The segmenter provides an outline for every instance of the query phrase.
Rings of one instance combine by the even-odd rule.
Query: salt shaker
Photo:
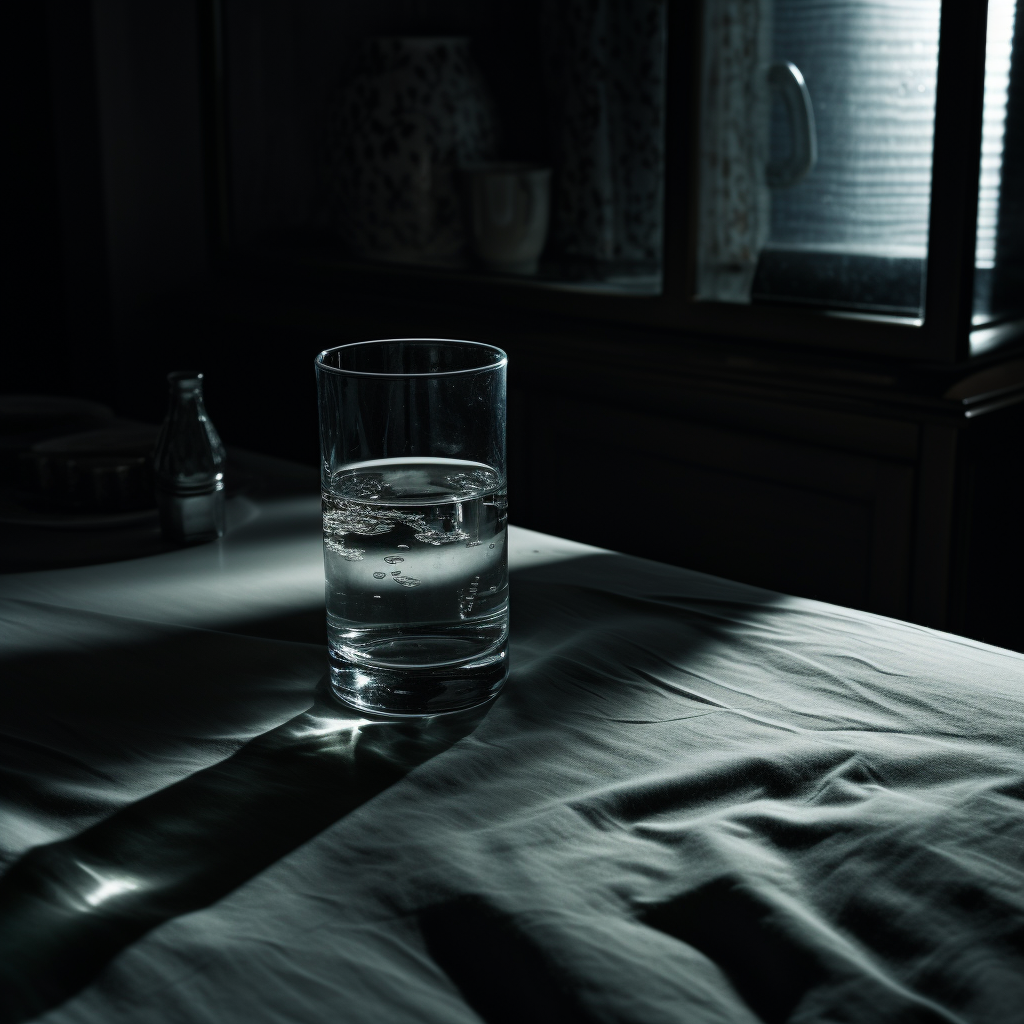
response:
[[[196,543],[215,539],[223,535],[225,518],[224,471],[226,456],[223,445],[205,410],[203,395],[203,374],[196,372],[173,372],[168,375],[169,409],[154,451],[154,474],[161,529],[166,538],[176,543]]]

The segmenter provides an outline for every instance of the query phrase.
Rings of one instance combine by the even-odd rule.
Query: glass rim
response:
[[[375,378],[425,378],[463,375],[500,369],[507,366],[508,357],[504,350],[490,344],[459,339],[416,337],[374,339],[331,347],[320,352],[315,359],[316,369],[344,376]],[[353,349],[361,346],[393,344],[399,342],[431,342],[444,344],[474,347],[498,354],[500,358],[493,362],[460,369],[423,372],[383,372],[345,369],[325,364],[324,359],[328,354],[344,349]]]

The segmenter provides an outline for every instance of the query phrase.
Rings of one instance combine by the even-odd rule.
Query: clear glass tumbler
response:
[[[484,703],[497,693],[507,677],[508,609],[506,461],[506,354],[498,348],[467,341],[411,338],[361,342],[325,350],[316,359],[320,431],[326,604],[332,691],[340,700],[362,711],[395,716],[420,716],[459,711]]]

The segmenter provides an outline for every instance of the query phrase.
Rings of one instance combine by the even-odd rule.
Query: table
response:
[[[782,595],[512,527],[512,671],[505,693],[484,713],[403,726],[359,720],[331,702],[322,685],[326,666],[318,496],[273,490],[231,501],[231,530],[220,543],[104,564],[0,576],[3,669],[0,700],[0,1020],[96,1024],[193,1022],[504,1022],[1007,1021],[1024,1019],[1024,656],[896,620]]]

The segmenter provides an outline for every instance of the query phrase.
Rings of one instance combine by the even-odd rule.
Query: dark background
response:
[[[233,205],[246,199],[230,193],[229,161],[261,159],[260,125],[275,103],[272,88],[237,99],[251,123],[228,123],[209,59],[210,0],[50,0],[14,6],[3,14],[11,179],[5,194],[8,227],[2,392],[73,395],[100,399],[122,416],[158,423],[164,411],[166,372],[186,368],[205,372],[208,409],[226,443],[315,465],[317,445],[313,358],[325,346],[372,337],[419,335],[468,337],[499,344],[510,353],[510,492],[515,523],[789,592],[868,609],[1024,650],[1021,541],[1024,362],[1012,345],[972,364],[937,365],[854,355],[780,341],[736,340],[603,319],[595,306],[541,314],[511,293],[501,301],[472,287],[439,289],[428,279],[277,259],[231,235]],[[421,3],[392,4],[406,31],[444,29]],[[541,145],[532,125],[509,119],[521,149]],[[608,508],[596,517],[578,511],[600,491]],[[659,521],[641,517],[637,496],[650,495]],[[232,46],[245,50],[247,26],[236,19]],[[340,6],[375,30],[363,5]],[[505,50],[486,56],[497,70]],[[462,4],[464,18],[481,7]]]

